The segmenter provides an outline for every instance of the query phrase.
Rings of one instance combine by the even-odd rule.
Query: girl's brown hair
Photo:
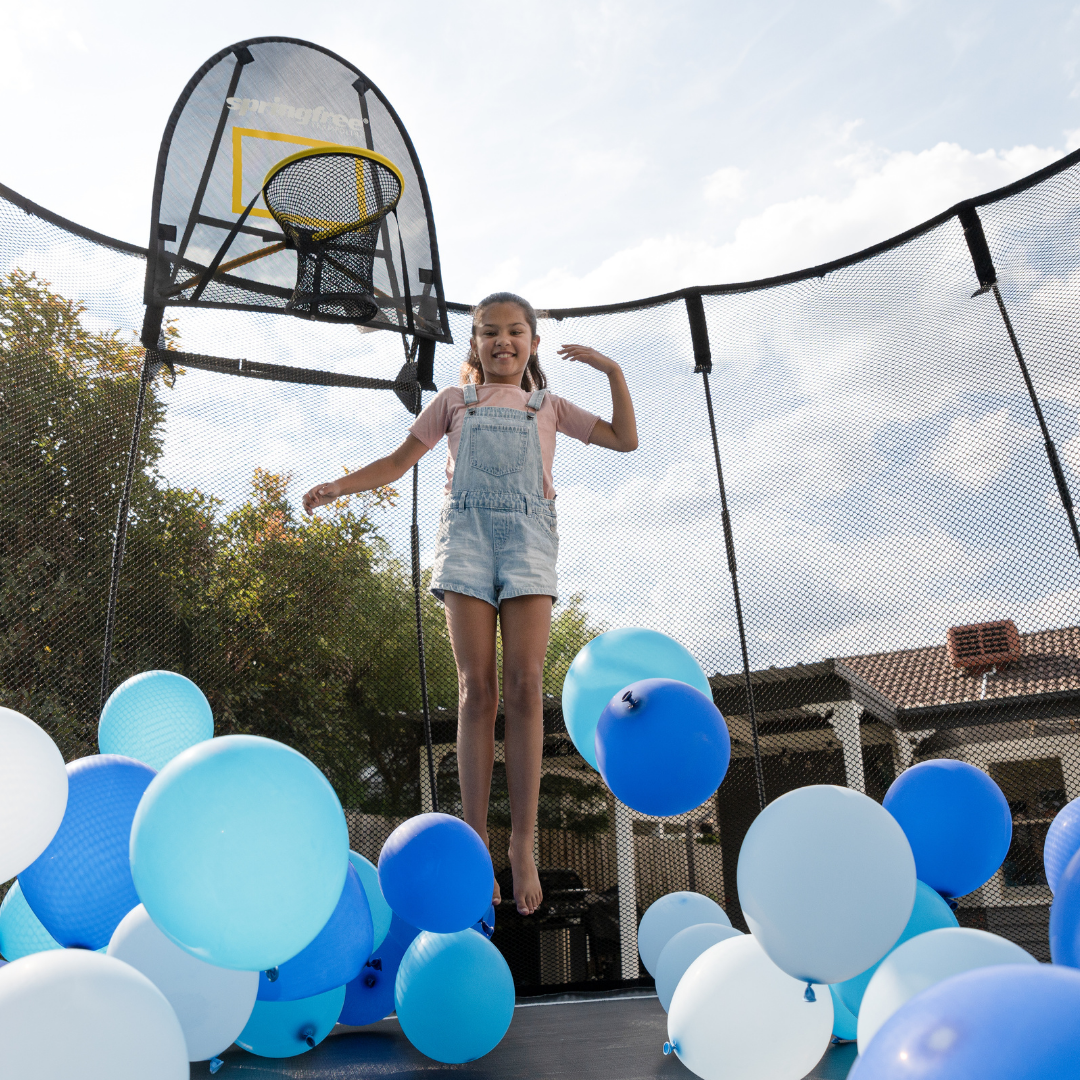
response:
[[[460,378],[462,384],[473,383],[481,386],[484,382],[484,374],[475,347],[474,339],[477,323],[488,307],[502,303],[513,303],[521,308],[529,325],[532,337],[536,337],[537,323],[537,314],[532,305],[519,295],[505,291],[490,294],[473,307],[471,315],[473,320],[469,354],[461,369]],[[530,392],[547,387],[547,379],[540,365],[538,355],[533,352],[522,375],[521,388]]]

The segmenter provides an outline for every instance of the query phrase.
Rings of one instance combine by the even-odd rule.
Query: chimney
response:
[[[993,668],[1000,668],[1010,662],[1020,658],[1023,650],[1019,634],[1013,620],[1006,619],[996,621],[953,627],[947,631],[947,650],[950,661],[957,668],[970,675],[979,675]]]

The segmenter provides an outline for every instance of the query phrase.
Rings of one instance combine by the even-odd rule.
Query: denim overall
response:
[[[441,600],[447,590],[480,598],[496,607],[504,600],[521,595],[557,595],[556,563],[558,543],[554,502],[543,495],[543,463],[535,416],[544,405],[547,390],[534,391],[524,411],[502,407],[478,407],[475,384],[463,385],[466,408],[451,488],[441,515],[431,587],[432,593]]]

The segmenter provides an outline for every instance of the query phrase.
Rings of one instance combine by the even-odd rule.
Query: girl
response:
[[[469,356],[462,368],[462,385],[443,389],[410,427],[407,438],[393,453],[337,481],[313,487],[302,499],[307,513],[342,496],[395,482],[446,435],[448,443],[446,498],[437,537],[431,591],[444,602],[449,634],[458,672],[459,696],[457,753],[464,818],[488,844],[487,817],[494,756],[494,732],[499,696],[496,656],[496,620],[500,625],[503,648],[503,700],[505,708],[505,758],[512,827],[509,851],[516,908],[524,915],[534,913],[543,898],[533,852],[543,745],[542,678],[556,588],[557,530],[551,471],[557,432],[620,452],[637,448],[636,420],[629,392],[619,364],[591,348],[566,344],[557,351],[563,359],[588,365],[607,375],[613,400],[610,423],[549,392],[538,358],[537,316],[529,302],[514,294],[500,291],[485,298],[474,310]]]

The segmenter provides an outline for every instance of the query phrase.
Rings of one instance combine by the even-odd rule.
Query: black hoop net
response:
[[[380,304],[374,295],[373,268],[381,221],[395,208],[403,192],[399,173],[381,161],[361,154],[327,151],[307,154],[288,161],[273,170],[262,188],[266,205],[297,253],[297,285],[286,309],[299,313],[331,313],[363,323],[377,315]],[[382,293],[383,302],[394,299]]]

